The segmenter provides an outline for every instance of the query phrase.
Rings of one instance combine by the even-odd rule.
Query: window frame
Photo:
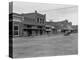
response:
[[[40,19],[41,18],[37,17],[37,23],[40,23]]]
[[[13,36],[20,36],[19,35],[19,25],[14,25],[13,25]],[[18,30],[14,30],[14,27],[17,26],[18,28]],[[14,32],[15,31],[17,31],[18,33],[18,35],[15,35]]]

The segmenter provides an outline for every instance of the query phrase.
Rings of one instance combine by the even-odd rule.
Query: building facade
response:
[[[36,11],[32,13],[19,14],[15,13],[10,13],[9,16],[9,31],[10,29],[9,34],[11,36],[15,37],[19,36],[17,37],[21,36],[19,37],[26,36],[24,37],[31,36],[35,36],[47,34],[52,34],[60,32],[60,33],[68,30],[72,30],[73,28],[72,27],[72,23],[70,22],[67,21],[69,20],[66,20],[58,22],[51,22],[53,21],[47,22],[46,19],[46,15],[45,14],[41,14]]]
[[[72,23],[70,22],[67,21],[69,20],[63,20],[65,21],[55,22],[51,22],[53,21],[47,22],[45,23],[48,25],[50,25],[54,27],[53,32],[53,33],[57,33],[60,32],[61,33],[63,31],[71,30],[72,28]]]
[[[45,14],[43,15],[39,13],[38,14],[36,10],[35,12],[31,13],[23,14],[19,14],[13,13],[9,14],[9,23],[13,25],[11,26],[12,25],[8,25],[12,27],[9,28],[13,30],[9,32],[12,32],[12,34],[9,34],[15,36],[13,37],[18,36],[29,36],[42,35],[45,33],[45,27],[46,15]]]

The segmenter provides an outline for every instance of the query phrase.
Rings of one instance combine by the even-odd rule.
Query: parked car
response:
[[[64,34],[64,36],[67,36],[71,34],[71,33],[70,29],[68,32],[67,30]]]

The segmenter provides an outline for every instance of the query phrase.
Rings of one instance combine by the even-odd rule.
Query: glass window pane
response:
[[[37,18],[37,22],[39,22],[39,18]]]
[[[18,26],[14,26],[14,30],[18,30]]]

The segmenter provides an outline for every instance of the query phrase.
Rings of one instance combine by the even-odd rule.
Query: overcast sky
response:
[[[78,24],[78,7],[74,5],[68,5],[54,4],[41,3],[37,3],[23,2],[13,2],[13,12],[18,13],[30,13],[35,11],[36,9],[37,11],[38,12],[42,14],[46,14],[46,20],[48,21],[52,20],[53,21],[61,21],[67,19],[69,19],[67,20],[72,22],[72,24]]]

